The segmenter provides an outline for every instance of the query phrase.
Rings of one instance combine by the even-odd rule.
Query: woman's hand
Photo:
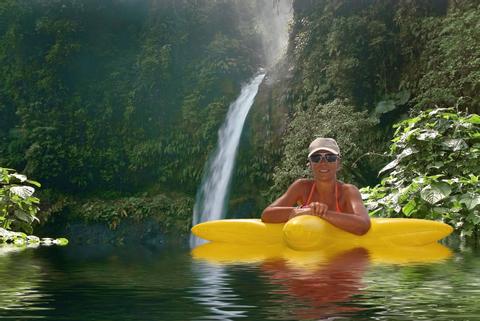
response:
[[[326,204],[318,202],[313,202],[309,204],[309,208],[311,209],[311,215],[320,216],[318,217],[323,217],[327,211],[328,210],[328,206]]]
[[[300,208],[294,208],[292,212],[289,217],[289,219],[291,219],[297,216],[304,215],[312,215],[321,217],[325,214],[328,209],[328,207],[326,204],[318,202],[311,202],[308,207]]]
[[[301,207],[299,208],[293,208],[292,212],[289,217],[289,219],[291,219],[297,216],[304,215],[312,215],[312,209],[308,207]]]

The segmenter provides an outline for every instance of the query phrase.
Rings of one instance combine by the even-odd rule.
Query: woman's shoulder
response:
[[[292,183],[292,186],[299,186],[303,187],[308,186],[308,187],[312,185],[314,182],[313,180],[304,178],[299,178],[301,179],[298,179]]]
[[[340,182],[339,182],[343,192],[346,193],[359,193],[359,191],[358,187],[352,184]]]
[[[294,191],[299,194],[304,195],[302,194],[308,193],[308,190],[312,188],[311,187],[313,184],[313,180],[303,178],[295,180],[291,185],[290,184],[289,190],[293,192]]]

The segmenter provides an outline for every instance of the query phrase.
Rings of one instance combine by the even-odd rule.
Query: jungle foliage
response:
[[[477,94],[479,89],[480,35],[479,4],[475,1],[393,1],[366,1],[334,0],[320,1],[298,0],[294,2],[295,14],[289,52],[294,68],[293,79],[289,96],[294,105],[301,108],[328,102],[336,98],[349,99],[357,109],[377,110],[387,113],[399,107],[402,113],[414,107],[418,109],[430,109],[436,106],[445,108],[455,105],[461,96],[465,99],[459,108],[478,114],[479,106]],[[391,113],[383,121],[394,122],[398,114]]]
[[[50,1],[3,0],[0,6],[0,165],[16,169],[42,182],[50,212],[62,211],[66,205],[79,203],[61,200],[79,197],[92,207],[77,215],[108,222],[113,228],[123,218],[122,209],[134,204],[145,210],[125,212],[142,218],[147,207],[158,208],[160,202],[182,200],[182,204],[192,204],[206,160],[216,143],[217,131],[242,82],[251,77],[263,61],[261,45],[253,18],[257,1],[225,0],[80,1],[72,0]],[[385,158],[374,156],[384,152],[393,133],[392,124],[428,109],[458,105],[458,117],[469,120],[469,113],[478,113],[480,102],[476,94],[480,88],[480,7],[475,0],[383,1],[353,0],[295,0],[289,47],[284,68],[286,73],[272,94],[259,92],[267,105],[265,114],[249,118],[242,141],[232,197],[238,202],[255,200],[251,212],[259,214],[267,199],[272,199],[299,176],[307,175],[304,157],[309,142],[315,134],[337,137],[343,151],[343,179],[361,186],[378,184],[377,172],[385,163]],[[164,211],[176,212],[176,206]]]
[[[22,231],[26,233],[32,233],[32,223],[38,220],[37,216],[39,199],[33,195],[35,192],[35,187],[41,187],[38,182],[28,179],[25,175],[19,174],[13,170],[0,167],[0,242],[10,239],[8,231],[11,230],[18,231]]]
[[[0,111],[2,115],[0,130],[0,163],[13,168],[24,169],[25,174],[39,178],[46,188],[54,188],[69,193],[86,193],[110,189],[132,192],[159,181],[167,188],[177,189],[192,194],[196,189],[206,157],[215,144],[216,132],[229,104],[239,90],[240,82],[252,74],[259,58],[255,51],[257,40],[248,27],[246,8],[230,1],[89,1],[25,1],[7,0],[0,3]]]
[[[115,230],[121,223],[138,222],[147,219],[153,219],[166,233],[171,232],[180,233],[184,235],[189,233],[191,223],[193,203],[191,198],[179,196],[177,197],[170,197],[161,194],[153,196],[131,197],[118,198],[113,200],[90,200],[77,205],[70,206],[75,210],[69,216],[69,221],[82,221],[88,223],[105,223],[110,229]]]
[[[395,158],[383,168],[380,173],[390,172],[379,185],[362,189],[371,215],[385,217],[408,217],[434,219],[441,219],[461,230],[464,235],[469,236],[480,228],[480,183],[478,169],[480,162],[480,116],[476,114],[465,114],[454,108],[423,111],[415,117],[403,121],[397,124],[395,134],[388,154]]]
[[[229,105],[239,91],[241,83],[255,72],[262,58],[259,41],[252,20],[255,1],[182,1],[172,0],[150,1],[100,1],[87,0],[41,1],[8,0],[0,2],[0,142],[0,164],[16,169],[41,181],[44,187],[46,216],[65,211],[76,203],[70,196],[82,199],[95,198],[99,202],[113,194],[120,198],[137,197],[146,191],[166,195],[176,192],[181,200],[189,196],[191,202],[198,186],[206,159],[215,146],[217,131]],[[140,208],[147,204],[158,210],[157,202],[139,196]],[[113,226],[117,220],[116,214],[110,217],[109,225]],[[164,199],[165,206],[178,200]],[[123,211],[121,206],[117,209],[120,216]]]

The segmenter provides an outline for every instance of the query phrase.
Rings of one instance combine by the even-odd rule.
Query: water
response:
[[[374,259],[365,249],[353,249],[333,255],[315,252],[290,253],[290,258],[261,257],[254,251],[250,254],[227,252],[210,256],[200,250],[193,259],[188,248],[163,247],[159,248],[90,246],[79,247],[69,246],[63,248],[51,247],[5,253],[5,248],[0,248],[0,320],[29,320],[224,320],[448,320],[480,320],[480,250],[472,247],[454,248],[453,256],[428,262],[420,257],[399,263],[378,255]]]
[[[225,214],[225,206],[239,142],[243,127],[248,113],[253,103],[260,84],[266,74],[262,73],[253,78],[250,82],[242,87],[240,95],[230,106],[224,123],[218,133],[218,142],[216,150],[205,168],[201,186],[198,191],[196,203],[194,207],[193,222],[194,225],[200,222],[224,218]]]

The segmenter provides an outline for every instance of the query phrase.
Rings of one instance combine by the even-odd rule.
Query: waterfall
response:
[[[221,219],[225,217],[229,187],[234,167],[237,150],[245,120],[252,105],[260,84],[266,75],[262,69],[253,79],[242,87],[240,95],[230,106],[224,123],[218,133],[218,144],[214,153],[210,156],[203,173],[202,183],[197,193],[193,216],[193,225],[206,221]],[[293,0],[277,0],[273,2],[268,1],[238,2],[239,6],[253,5],[257,31],[262,40],[264,55],[264,65],[268,68],[274,68],[285,54],[288,42],[288,33],[289,23],[293,15]],[[192,246],[200,245],[201,241],[192,236],[191,241]]]
[[[218,133],[218,145],[213,155],[205,167],[201,186],[198,192],[193,217],[193,225],[201,222],[219,219],[225,217],[226,200],[235,162],[235,158],[243,127],[248,113],[253,103],[259,87],[265,75],[263,72],[256,76],[249,82],[242,87],[241,92],[237,99],[230,105],[225,121]],[[192,237],[192,245],[198,243]]]

